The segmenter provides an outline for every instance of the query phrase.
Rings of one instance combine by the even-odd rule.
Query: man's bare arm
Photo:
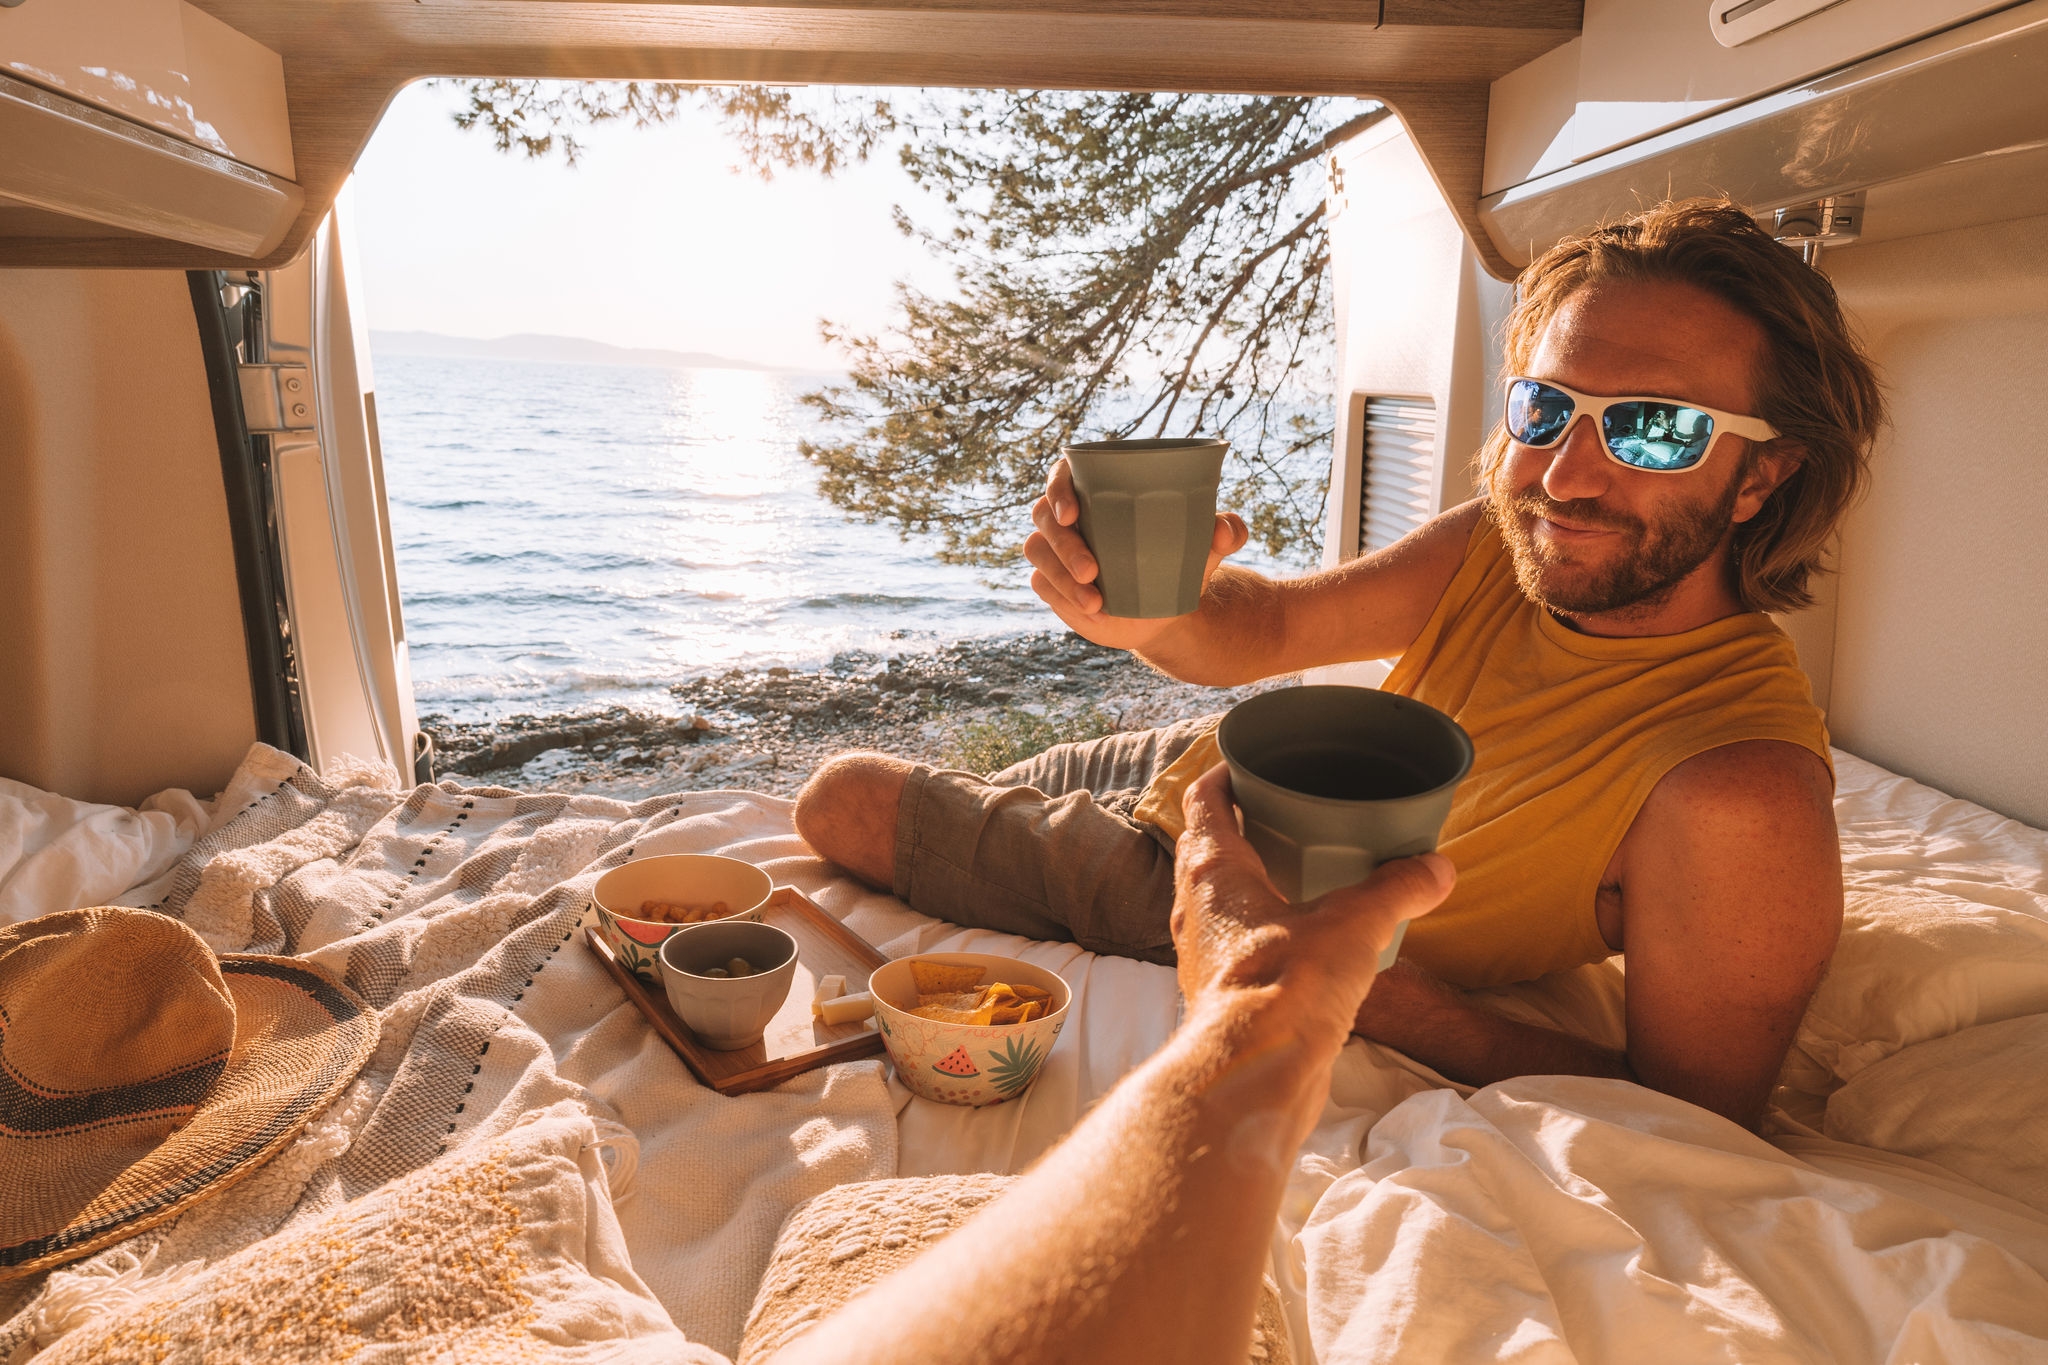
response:
[[[1636,1080],[1627,1054],[1554,1029],[1523,1023],[1466,1002],[1460,993],[1403,959],[1379,977],[1353,1024],[1360,1035],[1400,1051],[1456,1081],[1477,1087],[1523,1075],[1590,1075]]]
[[[1063,461],[1033,511],[1035,530],[1025,545],[1034,590],[1071,629],[1096,643],[1133,651],[1168,675],[1209,686],[1232,686],[1316,666],[1397,655],[1416,637],[1460,565],[1482,505],[1475,500],[1441,515],[1396,544],[1331,569],[1280,581],[1220,562],[1245,544],[1244,524],[1232,515],[1219,516],[1200,608],[1187,616],[1152,621],[1101,616],[1101,593],[1093,586],[1098,567],[1075,528],[1079,508]]]
[[[1237,827],[1221,766],[1193,785],[1186,802],[1189,823],[1177,856],[1173,925],[1188,1016],[1166,1047],[1116,1086],[1076,1130],[1010,1190],[944,1241],[779,1354],[778,1365],[918,1362],[984,1365],[1150,1361],[1242,1363],[1250,1341],[1259,1283],[1294,1152],[1320,1112],[1352,1012],[1372,981],[1374,958],[1399,922],[1439,904],[1453,882],[1448,862],[1433,855],[1386,864],[1369,881],[1296,908],[1283,902]]]
[[[1828,769],[1816,755],[1789,742],[1754,741],[1707,751],[1672,770],[1644,804],[1624,845],[1621,872],[1627,971],[1627,1021],[1631,1065],[1643,1083],[1754,1126],[1760,1118],[1791,1042],[1839,938],[1843,904],[1840,852]]]
[[[1677,766],[1653,791],[1629,831],[1617,860],[1627,961],[1627,1052],[1618,1052],[1554,1030],[1516,1022],[1475,1006],[1406,963],[1382,976],[1356,1018],[1357,1032],[1407,1053],[1457,1081],[1478,1085],[1529,1074],[1581,1074],[1631,1079],[1755,1127],[1762,1113],[1800,1019],[1834,949],[1842,915],[1840,860],[1827,770],[1815,755],[1789,743],[1758,741],[1717,748]]]

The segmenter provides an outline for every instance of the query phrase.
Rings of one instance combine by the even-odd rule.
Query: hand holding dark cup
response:
[[[1376,975],[1379,956],[1407,921],[1433,910],[1451,892],[1456,876],[1449,861],[1435,852],[1383,862],[1362,882],[1333,889],[1304,904],[1291,904],[1274,886],[1257,851],[1239,831],[1227,767],[1217,765],[1187,789],[1183,808],[1188,823],[1176,850],[1176,893],[1171,923],[1181,987],[1191,1013],[1229,1007],[1233,999],[1278,993],[1290,1006],[1285,1015],[1294,1028],[1342,1040],[1346,1037]]]
[[[1025,541],[1024,556],[1033,565],[1032,588],[1066,625],[1085,638],[1106,647],[1139,650],[1169,631],[1180,617],[1133,617],[1108,615],[1100,578],[1101,564],[1081,532],[1081,500],[1067,459],[1054,464],[1045,491],[1031,509],[1035,530]],[[1234,513],[1215,513],[1200,584],[1205,589],[1221,560],[1243,548],[1250,538],[1244,521]]]

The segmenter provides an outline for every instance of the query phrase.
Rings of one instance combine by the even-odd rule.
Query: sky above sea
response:
[[[459,131],[451,118],[464,99],[451,88],[421,82],[404,89],[387,112],[353,178],[354,221],[370,327],[480,337],[538,333],[590,338],[620,346],[700,351],[801,371],[842,370],[847,360],[818,335],[822,317],[869,334],[888,327],[897,279],[943,292],[945,274],[892,224],[893,206],[922,210],[924,195],[889,154],[826,179],[810,172],[782,172],[770,183],[745,170],[716,118],[692,106],[676,123],[640,130],[618,121],[577,132],[586,149],[578,164],[497,152],[485,133]]]

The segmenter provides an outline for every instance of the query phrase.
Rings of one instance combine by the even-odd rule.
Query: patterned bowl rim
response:
[[[670,933],[698,924],[718,923],[751,918],[759,919],[766,908],[766,902],[754,907],[709,920],[680,923],[647,920],[621,915],[607,908],[592,895],[589,904],[600,916],[616,923],[627,923],[663,929]],[[778,885],[775,890],[783,889]]]
[[[757,873],[767,881],[768,890],[761,900],[752,906],[711,920],[693,921],[688,923],[716,923],[730,920],[759,919],[768,904],[783,887],[764,869],[746,860],[722,854],[684,854],[664,853],[631,858],[600,874],[591,884],[588,895],[590,906],[598,911],[601,917],[617,922],[663,929],[670,933],[687,925],[625,915],[606,907],[598,897],[598,886],[610,875],[637,864],[668,858],[710,858],[743,866]],[[635,941],[645,944],[647,940],[635,937]]]

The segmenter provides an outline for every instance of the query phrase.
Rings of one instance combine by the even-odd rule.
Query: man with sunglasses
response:
[[[1755,1126],[1840,929],[1841,883],[1826,732],[1788,639],[1766,613],[1801,608],[1840,517],[1859,489],[1883,410],[1878,385],[1827,281],[1730,204],[1698,201],[1663,206],[1557,246],[1524,272],[1504,339],[1504,419],[1479,454],[1482,497],[1445,513],[1393,546],[1322,572],[1280,581],[1220,563],[1247,540],[1241,519],[1219,515],[1200,609],[1165,621],[1104,617],[1067,470],[1056,466],[1025,549],[1038,593],[1075,632],[1192,682],[1225,687],[1347,660],[1398,658],[1385,687],[1450,712],[1473,736],[1478,758],[1455,803],[1440,846],[1459,872],[1452,896],[1411,933],[1356,1017],[1357,1031],[1475,1086],[1530,1073],[1630,1078]],[[815,848],[869,882],[945,919],[1171,962],[1172,851],[1185,790],[1217,761],[1212,719],[1056,749],[986,780],[873,755],[843,755],[820,770],[798,801],[797,828]],[[1602,960],[1626,954],[1626,1043],[1619,1048],[1507,1018],[1460,995]]]

